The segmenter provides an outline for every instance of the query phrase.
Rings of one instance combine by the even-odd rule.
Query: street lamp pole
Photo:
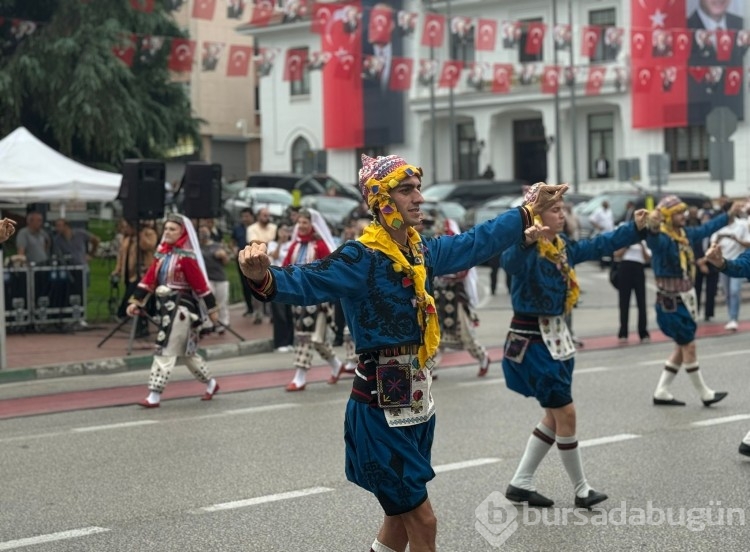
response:
[[[454,95],[453,87],[449,87],[449,115],[451,163],[451,177],[454,182],[458,179],[457,170],[457,146],[455,122]],[[451,18],[451,0],[447,0],[446,7],[446,20],[448,25],[449,47],[449,57],[452,61],[450,24]]]
[[[573,38],[575,33],[571,32],[570,51],[570,63],[569,67],[571,84],[570,85],[571,98],[570,121],[572,149],[572,161],[573,189],[576,194],[579,190],[578,158],[577,129],[576,98],[576,86],[575,77],[574,54],[575,51]],[[568,16],[569,22],[572,31],[573,27],[572,6],[572,0],[568,0]]]
[[[562,166],[560,132],[560,100],[558,87],[556,87],[554,97],[554,118],[555,132],[554,130],[555,141],[554,145],[555,151],[556,173],[556,184],[562,184]],[[558,23],[557,0],[553,0],[553,31]],[[558,68],[558,55],[557,48],[553,39],[553,64]]]

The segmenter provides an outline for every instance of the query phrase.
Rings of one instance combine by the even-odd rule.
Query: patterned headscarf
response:
[[[667,195],[660,200],[657,206],[658,209],[664,217],[667,223],[671,226],[672,222],[672,215],[686,210],[688,207],[677,195]]]
[[[401,157],[396,155],[382,156],[374,158],[361,154],[362,167],[359,171],[359,183],[361,194],[371,210],[379,210],[383,215],[386,225],[397,230],[405,223],[397,209],[389,193],[394,188],[403,180],[410,176],[417,176],[421,179],[423,172],[421,168],[409,164]]]

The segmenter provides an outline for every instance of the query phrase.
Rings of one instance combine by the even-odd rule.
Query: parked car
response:
[[[461,204],[451,201],[433,202],[435,201],[426,201],[422,203],[421,208],[422,212],[426,215],[436,212],[441,218],[449,218],[455,220],[459,225],[462,230],[466,228],[466,215],[467,211]]]
[[[506,195],[492,199],[469,210],[466,216],[466,222],[469,227],[491,219],[510,209],[522,206],[524,197],[523,195]],[[589,200],[593,197],[588,194],[574,193],[566,192],[564,196],[565,201],[575,205]]]
[[[580,204],[574,208],[574,212],[578,217],[580,238],[589,238],[593,232],[593,228],[589,218],[601,205],[603,201],[607,201],[613,213],[613,218],[616,225],[623,221],[625,216],[628,202],[633,201],[636,209],[645,208],[648,196],[653,197],[653,204],[657,205],[661,198],[667,195],[678,195],[687,205],[702,208],[705,202],[711,202],[710,198],[703,194],[691,192],[683,192],[671,190],[667,190],[660,192],[646,192],[634,190],[604,192],[595,196],[588,201]]]
[[[350,198],[315,194],[317,195],[306,195],[301,198],[301,206],[311,208],[319,212],[324,218],[334,233],[340,232],[343,228],[351,212],[358,206],[359,202]]]
[[[238,222],[240,218],[240,212],[246,208],[251,208],[253,213],[257,215],[258,211],[263,207],[268,208],[271,215],[272,219],[277,220],[283,217],[287,209],[293,202],[293,195],[286,190],[279,188],[242,188],[235,196],[225,200],[223,209],[227,227],[230,228]]]
[[[469,209],[494,197],[505,195],[522,194],[524,182],[515,180],[507,181],[484,180],[478,180],[442,183],[438,183],[427,186],[422,189],[422,194],[425,200],[434,202],[453,201],[461,204],[464,208]]]
[[[302,175],[297,173],[270,173],[261,172],[249,174],[246,181],[248,188],[282,188],[291,193],[298,189],[300,196],[313,195],[332,195],[350,198],[361,202],[361,194],[356,187],[343,184],[329,175],[319,174]]]

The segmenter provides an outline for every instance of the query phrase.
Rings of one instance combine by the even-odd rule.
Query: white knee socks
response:
[[[675,378],[679,370],[679,366],[677,366],[668,361],[667,361],[662,372],[661,376],[653,396],[658,399],[669,400],[674,399],[674,396],[670,393],[668,388]]]
[[[703,379],[702,374],[700,371],[698,361],[691,364],[683,364],[683,366],[690,377],[692,383],[696,390],[699,392],[701,400],[706,401],[712,400],[715,396],[715,392],[706,385]]]
[[[536,490],[533,484],[533,477],[535,472],[555,441],[554,436],[554,432],[541,423],[539,423],[529,438],[524,453],[510,484],[519,488],[533,491]]]
[[[397,552],[392,549],[381,543],[376,539],[372,545],[371,550],[371,552]]]
[[[558,448],[562,463],[570,479],[574,486],[576,496],[581,497],[587,497],[591,488],[587,482],[583,469],[578,443],[576,436],[563,437],[558,435],[556,438]]]

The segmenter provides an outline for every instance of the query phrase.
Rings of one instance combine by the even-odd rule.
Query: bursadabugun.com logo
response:
[[[494,491],[476,509],[475,529],[483,536],[492,547],[498,548],[513,535],[520,525],[531,526],[577,526],[584,525],[601,526],[605,525],[620,526],[680,526],[689,531],[698,532],[703,531],[706,527],[721,526],[746,526],[746,514],[744,508],[731,508],[722,506],[721,501],[709,501],[708,507],[680,508],[662,508],[654,506],[652,501],[647,501],[645,507],[629,507],[625,501],[621,501],[618,506],[606,509],[602,507],[595,508],[591,511],[579,508],[530,508],[526,505],[517,506],[506,499],[502,493]]]

